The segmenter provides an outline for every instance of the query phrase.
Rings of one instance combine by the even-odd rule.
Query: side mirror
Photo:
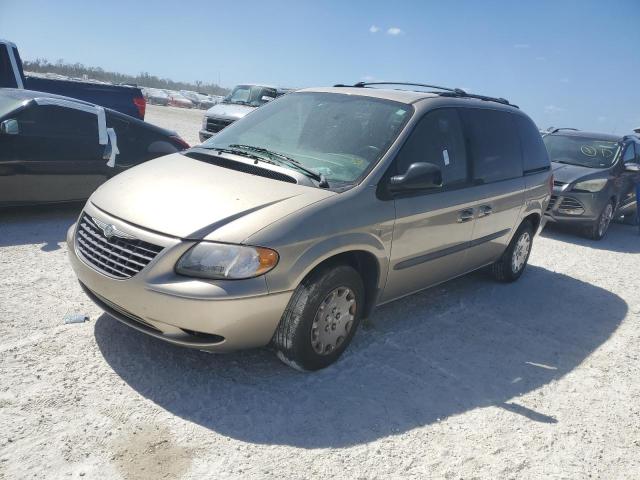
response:
[[[399,192],[425,190],[442,187],[442,174],[440,168],[434,164],[423,162],[418,162],[410,165],[406,172],[402,175],[398,175],[391,177],[388,187],[390,192]]]
[[[19,124],[17,120],[13,119],[9,119],[0,123],[0,134],[7,135],[18,135],[20,132]]]
[[[274,99],[274,97],[268,96],[262,96],[261,99],[263,101],[268,102]]]
[[[636,173],[640,172],[640,164],[638,163],[634,163],[630,162],[625,164],[625,171],[629,172],[633,172]]]

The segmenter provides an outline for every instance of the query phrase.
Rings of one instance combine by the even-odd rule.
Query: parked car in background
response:
[[[554,174],[554,192],[546,212],[549,219],[556,222],[574,225],[583,228],[589,237],[598,241],[605,236],[612,219],[620,216],[627,219],[634,219],[637,206],[634,183],[640,173],[640,137],[636,135],[622,136],[558,128],[546,132],[543,139],[552,162]]]
[[[193,102],[180,93],[172,91],[166,91],[169,97],[168,105],[172,106],[184,108],[193,108],[194,106]]]
[[[524,273],[535,234],[539,231],[551,191],[552,174],[543,141],[530,118],[506,100],[468,94],[459,89],[438,89],[433,92],[374,89],[361,84],[351,87],[306,89],[268,103],[219,133],[199,147],[151,161],[104,184],[92,196],[67,237],[71,263],[87,295],[113,317],[142,332],[175,345],[213,351],[226,351],[272,344],[281,360],[298,369],[315,370],[335,362],[348,346],[363,318],[371,314],[374,307],[488,265],[498,280],[515,281]],[[114,247],[108,242],[108,235],[117,235]],[[97,242],[87,243],[84,238],[96,236]]]
[[[218,132],[238,119],[243,117],[256,108],[290,91],[289,89],[281,89],[271,86],[244,84],[235,87],[228,96],[207,111],[204,116],[201,129],[199,133],[200,140],[204,141],[214,135]]]
[[[44,92],[61,95],[78,99],[106,107],[142,120],[145,116],[146,102],[140,89],[136,87],[115,85],[94,81],[83,81],[72,79],[61,79],[61,76],[52,78],[45,76],[25,76],[23,71],[22,62],[16,45],[8,41],[0,39],[0,88],[17,88]]]
[[[75,99],[34,91],[14,89],[0,89],[0,206],[7,206],[84,200],[102,183],[122,171],[156,157],[177,152],[189,147],[175,132],[163,129],[124,114]]]
[[[148,103],[156,105],[166,106],[169,104],[170,98],[168,94],[164,91],[160,89],[152,88],[148,88],[143,90],[143,94],[144,93]]]

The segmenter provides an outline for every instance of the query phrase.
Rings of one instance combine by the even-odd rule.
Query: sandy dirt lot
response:
[[[205,110],[195,109],[187,109],[176,107],[166,106],[168,107],[147,104],[146,111],[145,120],[155,125],[175,131],[188,143],[192,146],[200,143],[198,135],[204,115]]]
[[[607,239],[596,243],[557,229],[549,229],[536,239],[529,267],[517,284],[497,284],[482,273],[475,273],[376,310],[339,363],[318,373],[303,374],[286,367],[265,349],[220,356],[173,347],[125,327],[102,312],[83,295],[68,264],[64,236],[81,206],[0,211],[0,478],[181,479],[379,478],[522,479],[553,478],[640,479],[640,238],[631,226],[613,225]],[[165,118],[151,107],[148,119],[180,131],[197,133],[201,112],[168,110]],[[80,324],[62,324],[66,313],[87,313],[91,321]]]

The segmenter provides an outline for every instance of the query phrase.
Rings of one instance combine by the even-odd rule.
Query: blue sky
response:
[[[0,36],[16,41],[24,59],[43,57],[53,61],[60,59],[127,73],[147,72],[177,80],[219,81],[227,88],[242,82],[261,82],[293,87],[326,85],[376,79],[411,81],[466,88],[478,93],[505,97],[517,104],[542,127],[567,126],[623,134],[640,125],[640,0],[472,1],[270,1],[143,1],[0,0]]]

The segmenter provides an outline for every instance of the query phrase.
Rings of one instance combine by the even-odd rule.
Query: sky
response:
[[[24,59],[46,58],[53,62],[59,59],[129,74],[144,72],[176,80],[215,82],[226,87],[251,82],[298,88],[364,81],[407,81],[463,88],[475,93],[504,97],[521,107],[540,127],[559,126],[604,132],[627,133],[640,126],[640,0],[468,1],[373,1],[278,1],[191,1],[159,1],[0,0],[0,37],[15,41]]]

